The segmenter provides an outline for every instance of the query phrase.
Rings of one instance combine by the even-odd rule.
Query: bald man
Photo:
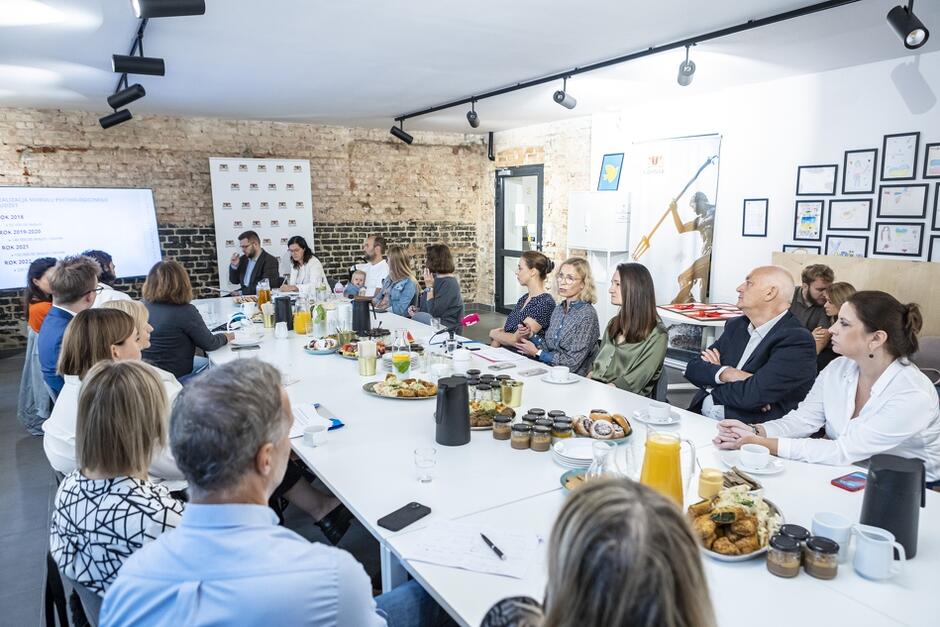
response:
[[[764,266],[753,269],[738,288],[737,304],[745,314],[727,322],[719,339],[687,365],[685,377],[699,389],[688,409],[716,419],[733,418],[752,424],[780,418],[798,405],[810,389],[816,376],[816,351],[812,335],[789,310],[793,291],[793,277],[783,268],[776,266]]]

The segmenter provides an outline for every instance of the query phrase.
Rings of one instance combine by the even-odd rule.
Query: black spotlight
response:
[[[139,84],[134,84],[113,94],[107,98],[108,105],[113,109],[117,110],[138,99],[146,95],[145,89]]]
[[[163,58],[137,56],[121,55],[116,54],[112,56],[112,67],[114,72],[121,74],[135,74],[161,76],[165,76],[165,66]]]
[[[929,31],[919,19],[914,14],[912,10],[913,0],[911,0],[907,7],[901,6],[896,6],[889,11],[887,15],[888,22],[901,38],[904,42],[906,49],[917,49],[924,45],[927,41],[929,37]]]
[[[103,129],[107,129],[132,119],[132,115],[130,111],[126,109],[122,109],[100,118],[99,122]]]
[[[409,134],[403,130],[403,122],[401,122],[401,127],[392,126],[390,130],[390,133],[397,138],[405,143],[411,145],[414,139],[413,136]]]
[[[679,85],[684,87],[691,84],[696,68],[695,63],[689,59],[689,47],[686,45],[686,56],[685,61],[680,64],[677,77],[677,81]]]
[[[479,116],[475,111],[475,100],[471,104],[471,110],[466,114],[467,120],[469,124],[472,128],[478,128],[480,124]]]
[[[205,0],[131,0],[133,10],[137,18],[154,18],[197,15],[203,15],[205,12]]]
[[[553,93],[553,100],[557,103],[569,109],[574,109],[577,104],[577,100],[572,96],[566,92],[566,85],[567,77],[563,81],[563,88]]]

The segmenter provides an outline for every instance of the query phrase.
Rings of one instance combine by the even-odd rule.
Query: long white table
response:
[[[359,377],[356,362],[335,355],[311,356],[301,350],[307,339],[291,333],[287,339],[275,339],[269,330],[257,351],[233,351],[227,346],[209,354],[216,365],[240,358],[259,358],[300,380],[286,387],[292,403],[320,402],[346,423],[346,427],[329,433],[326,446],[311,448],[294,439],[292,448],[379,541],[382,547],[384,586],[390,587],[403,579],[395,564],[404,542],[414,541],[430,522],[455,519],[531,529],[546,538],[566,495],[558,485],[563,469],[552,462],[551,454],[512,450],[507,441],[495,441],[489,431],[473,432],[468,446],[446,447],[434,444],[434,401],[401,401],[371,397],[361,390],[363,383],[384,377]],[[728,565],[705,559],[706,572],[721,625],[745,625],[757,620],[773,625],[850,623],[858,625],[935,624],[940,612],[940,595],[933,594],[933,574],[940,571],[940,495],[929,493],[927,509],[922,510],[919,555],[907,565],[904,576],[888,582],[868,582],[856,576],[848,563],[841,566],[838,578],[826,583],[804,574],[793,580],[783,580],[768,574],[762,560]],[[534,567],[523,581],[414,562],[402,564],[463,625],[477,625],[488,607],[505,596],[524,593],[539,599],[545,587],[544,567]],[[780,475],[761,478],[768,497],[780,506],[788,520],[809,527],[812,515],[819,511],[837,511],[856,521],[863,493],[850,494],[829,485],[829,480],[851,470],[786,461],[786,471]],[[524,378],[523,408],[561,409],[573,416],[600,407],[627,415],[646,406],[649,400],[587,379],[572,385],[553,385],[532,377]],[[714,421],[677,408],[683,419],[675,430],[698,446],[698,458],[704,466],[720,467],[710,442],[714,434]],[[376,520],[413,500],[431,507],[432,514],[397,535],[376,525]],[[425,446],[437,447],[436,477],[430,484],[419,484],[414,477],[413,450]],[[230,298],[195,302],[208,320],[222,322],[236,307]],[[380,314],[383,328],[407,328],[421,341],[431,336],[429,327],[391,314]],[[638,460],[646,428],[634,420],[633,446]],[[490,363],[474,356],[472,366],[484,370]],[[502,372],[513,375],[519,367]]]

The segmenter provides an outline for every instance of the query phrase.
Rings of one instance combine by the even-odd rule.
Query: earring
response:
[[[873,353],[869,353],[869,358],[873,359],[874,357]]]

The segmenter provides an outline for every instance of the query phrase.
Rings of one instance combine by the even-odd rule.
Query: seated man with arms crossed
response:
[[[172,411],[170,437],[173,455],[189,483],[190,498],[178,527],[131,555],[103,600],[101,626],[262,625],[369,626],[446,624],[449,618],[414,580],[372,600],[370,580],[361,565],[346,551],[311,542],[278,524],[278,518],[266,503],[285,473],[291,449],[288,436],[292,420],[290,403],[277,368],[257,359],[243,359],[217,367],[192,380],[179,395]]]
[[[762,422],[779,418],[797,406],[811,388],[816,375],[816,357],[815,344],[811,334],[789,310],[793,286],[792,276],[784,269],[777,266],[756,267],[737,289],[739,295],[737,303],[745,315],[728,321],[720,338],[699,356],[689,361],[684,376],[699,389],[688,409],[716,419],[733,418],[749,424]]]

